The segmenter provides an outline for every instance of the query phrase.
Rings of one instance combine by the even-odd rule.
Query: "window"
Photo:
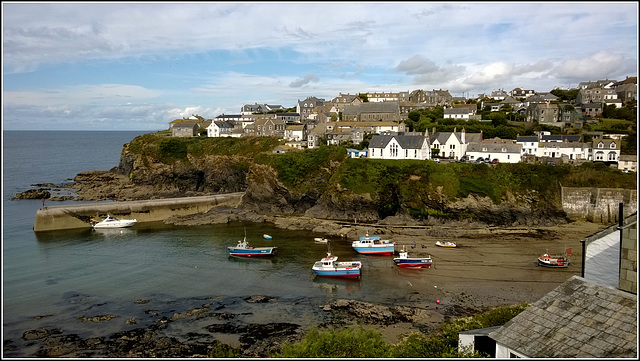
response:
[[[611,150],[612,149],[615,149],[616,147],[615,141],[614,143],[613,141],[610,145]]]
[[[397,144],[392,144],[390,147],[391,154],[389,155],[392,157],[397,157],[398,155],[398,148]]]
[[[597,147],[600,148],[604,148],[604,144],[602,143],[603,142],[599,143]]]
[[[614,152],[609,152],[608,156],[608,160],[611,161],[616,161],[616,153]]]

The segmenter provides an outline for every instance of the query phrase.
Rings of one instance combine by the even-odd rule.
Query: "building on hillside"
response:
[[[199,125],[194,122],[180,122],[173,125],[172,129],[172,137],[193,137],[198,135]]]
[[[563,127],[565,124],[558,120],[558,114],[559,112],[557,104],[539,103],[533,103],[527,107],[526,111],[525,116],[526,121],[531,122],[536,122],[540,124],[545,124],[554,126]]]
[[[435,90],[435,89],[430,91],[420,90],[415,90],[409,93],[407,101],[410,104],[419,104],[423,105],[419,108],[425,108],[440,106],[446,107],[450,107],[453,101],[453,97],[448,90],[441,90],[443,89]]]
[[[471,108],[469,107],[459,107],[461,108],[455,107],[457,108],[445,108],[443,118],[446,119],[460,119],[469,120],[476,112],[475,110],[471,110]]]
[[[285,125],[284,139],[288,141],[306,141],[306,134],[307,132],[306,125],[302,124],[296,124],[292,125]]]
[[[351,148],[347,148],[347,154],[348,154],[350,158],[367,158],[368,150],[367,148],[360,150]]]
[[[234,125],[231,121],[213,121],[207,128],[207,137],[230,137],[233,135]]]
[[[301,120],[305,120],[310,118],[310,116],[314,111],[317,106],[322,106],[326,103],[325,99],[313,97],[308,97],[302,101],[298,100],[297,104],[296,111],[300,116]]]
[[[637,172],[637,155],[620,155],[618,162],[618,169],[629,172]]]
[[[586,120],[592,120],[601,117],[603,113],[603,110],[602,103],[592,103],[580,104],[580,110],[583,116]]]
[[[590,87],[584,88],[579,90],[576,99],[576,104],[598,103],[602,104],[609,100],[613,99],[617,99],[617,95],[615,89],[611,88],[597,87]]]
[[[431,134],[429,134],[433,156],[440,158],[448,158],[458,160],[466,154],[468,145],[471,143],[480,143],[482,140],[482,133],[466,133],[464,127],[461,132],[457,132],[454,127],[454,132],[436,132],[434,128]]]
[[[516,143],[521,145],[522,155],[527,155],[534,156],[538,155],[539,141],[540,143],[539,136],[520,136],[518,135],[516,139]]]
[[[537,93],[533,90],[525,90],[521,88],[516,88],[509,92],[510,96],[514,98],[527,98],[535,95]]]
[[[466,155],[469,161],[474,161],[480,158],[492,160],[497,159],[499,163],[517,163],[521,161],[522,151],[522,146],[519,144],[511,142],[502,142],[484,141],[480,143],[469,143],[466,151]]]
[[[544,158],[547,162],[552,161],[555,163],[570,163],[573,161],[586,161],[591,159],[591,145],[587,143],[575,142],[542,142],[536,155],[539,158]]]
[[[254,135],[260,137],[284,137],[286,125],[283,120],[272,117],[263,117],[257,119],[254,125]]]
[[[620,155],[620,141],[613,139],[608,139],[598,138],[593,140],[591,149],[592,151],[591,160],[595,162],[617,163]]]
[[[284,107],[282,105],[278,105],[258,104],[256,103],[252,105],[248,104],[244,105],[241,109],[241,115],[261,114],[265,114],[271,111],[280,110],[284,110]]]
[[[615,87],[616,94],[618,99],[619,99],[623,102],[623,106],[629,103],[637,103],[637,83],[628,82],[630,83],[624,83],[619,85]],[[636,81],[637,81],[637,77],[633,77]]]
[[[428,133],[410,133],[388,134],[374,135],[370,141],[368,151],[368,157],[372,159],[404,159],[425,160],[430,159],[430,146]]]
[[[346,122],[352,122],[357,121],[361,122],[384,121],[386,122],[391,121],[400,121],[400,111],[398,102],[384,102],[376,103],[366,102],[359,105],[348,105],[344,107],[342,115],[342,120]]]
[[[370,103],[389,102],[401,102],[408,101],[409,97],[409,92],[368,92],[366,94],[367,98]]]

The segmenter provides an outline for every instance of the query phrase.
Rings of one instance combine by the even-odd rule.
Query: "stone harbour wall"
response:
[[[590,188],[562,187],[562,206],[568,217],[573,220],[582,220],[591,222],[608,224],[617,222],[619,213],[619,204],[623,203],[623,218],[637,212],[637,190],[633,189],[601,188]]]
[[[240,203],[244,192],[195,197],[171,198],[136,201],[112,202],[100,202],[77,205],[49,206],[37,210],[33,229],[37,232],[91,227],[89,219],[109,214],[114,217],[128,219],[136,219],[139,223],[146,222],[162,221],[172,216],[181,216],[207,212],[214,207],[223,205],[236,206]]]

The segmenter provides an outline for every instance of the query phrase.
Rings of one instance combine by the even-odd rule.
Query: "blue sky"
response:
[[[471,96],[519,87],[539,91],[576,87],[579,82],[603,79],[623,80],[627,76],[638,76],[638,2],[626,2],[260,2],[110,2],[104,3],[2,2],[3,130],[164,130],[170,121],[195,114],[211,119],[221,114],[238,114],[243,104],[265,103],[294,107],[298,101],[313,96],[328,100],[344,93],[446,89],[454,96]]]

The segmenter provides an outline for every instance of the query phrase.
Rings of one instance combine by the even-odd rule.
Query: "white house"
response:
[[[472,161],[476,160],[481,157],[489,160],[497,159],[501,163],[517,163],[521,161],[522,152],[521,148],[522,148],[521,144],[515,143],[504,143],[482,142],[480,143],[470,143],[467,148],[466,154],[469,160]]]
[[[459,159],[466,154],[468,144],[475,142],[482,142],[482,133],[471,133],[467,134],[463,128],[461,132],[456,132],[456,128],[453,132],[434,132],[430,135],[431,147],[433,150],[437,150],[438,157],[441,157],[455,159]]]
[[[294,141],[299,141],[306,140],[306,126],[301,124],[302,125],[287,125],[285,128],[284,138],[285,140]]]
[[[618,162],[620,155],[620,150],[619,141],[614,139],[605,139],[599,138],[593,140],[591,160],[593,161],[612,162]]]
[[[428,134],[416,133],[397,133],[393,134],[374,135],[370,141],[368,151],[368,158],[377,159],[410,159],[423,160],[430,159],[430,147]]]
[[[474,115],[474,113],[468,108],[464,108],[460,107],[462,108],[448,108],[444,109],[444,114],[443,118],[446,119],[450,118],[451,119],[462,119],[469,120],[472,115]]]
[[[516,143],[521,145],[522,155],[530,155],[534,156],[538,154],[539,142],[539,136],[517,136]]]
[[[589,160],[591,156],[591,147],[589,144],[580,142],[543,142],[538,149],[538,153],[536,154],[538,157],[565,158],[569,160]]]
[[[207,137],[231,137],[233,133],[234,126],[231,122],[227,121],[213,121],[207,128]]]
[[[620,155],[618,162],[618,169],[625,171],[637,172],[637,155]]]

